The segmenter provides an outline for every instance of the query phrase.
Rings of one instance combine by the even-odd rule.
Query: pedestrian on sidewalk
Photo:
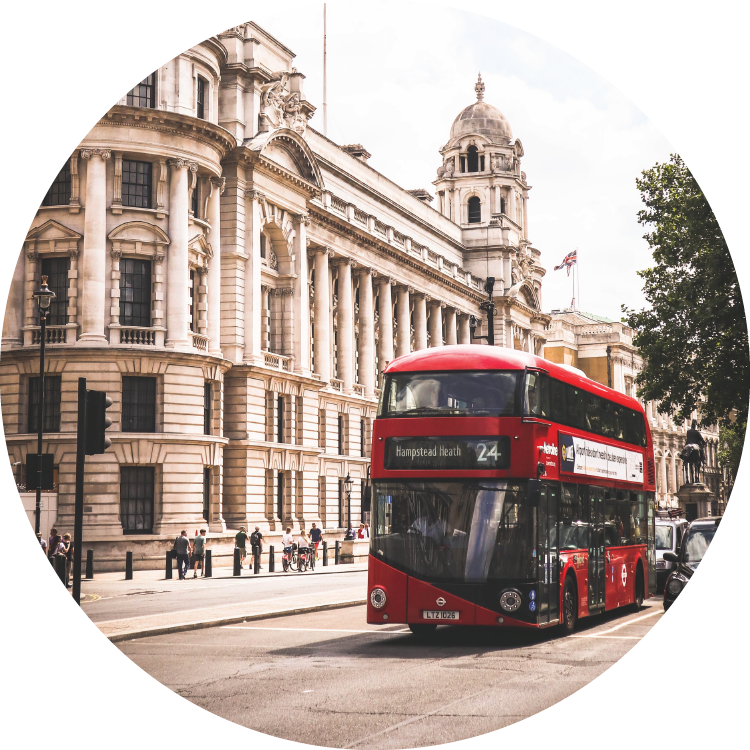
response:
[[[239,549],[240,553],[240,565],[243,563],[246,557],[246,544],[248,537],[245,527],[241,526],[239,531],[235,537],[235,547]]]
[[[42,536],[41,533],[37,533],[36,536],[38,540],[40,546],[46,557],[47,553],[47,543]]]
[[[250,536],[250,541],[253,554],[253,565],[255,561],[255,555],[258,554],[258,559],[259,569],[263,569],[260,563],[262,559],[263,543],[263,536],[258,526],[256,526],[254,531]]]
[[[193,550],[192,561],[194,572],[194,578],[197,578],[197,569],[200,565],[201,572],[201,576],[205,578],[204,563],[205,550],[206,542],[206,529],[201,529],[199,535],[195,537],[193,544]]]
[[[65,555],[65,545],[62,536],[56,533],[52,538],[48,549],[49,559],[50,563],[54,566],[54,560],[57,555]]]
[[[175,541],[174,547],[177,557],[179,580],[185,580],[186,574],[189,568],[189,564],[190,542],[187,536],[186,530],[182,530],[181,534]]]
[[[67,533],[63,535],[63,543],[65,547],[64,553],[66,558],[65,569],[65,584],[67,588],[70,588],[70,573],[73,560],[74,548],[73,543],[71,539],[71,535]]]
[[[356,534],[353,529],[351,525],[351,523],[349,523],[347,531],[345,533],[344,540],[347,541],[352,541],[356,539]]]
[[[361,539],[360,540],[365,538],[365,527],[363,523],[360,523],[359,530],[358,528],[357,535],[357,539]]]
[[[365,526],[365,538],[368,539],[370,538],[370,528],[369,523],[365,523],[364,528]]]
[[[47,549],[47,555],[50,563],[53,563],[53,555],[56,554],[58,547],[62,540],[61,536],[58,534],[58,530],[54,527],[50,531],[50,535],[48,540]]]
[[[315,549],[315,553],[316,561],[318,558],[318,548],[322,540],[322,530],[316,527],[316,523],[313,522],[309,533],[310,535],[310,539]]]

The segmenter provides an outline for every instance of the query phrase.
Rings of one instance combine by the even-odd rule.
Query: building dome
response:
[[[477,93],[477,101],[464,109],[455,119],[451,128],[450,138],[451,142],[471,134],[478,134],[484,136],[494,143],[509,144],[513,139],[512,131],[509,122],[497,108],[483,101],[485,87],[480,74],[475,89]]]

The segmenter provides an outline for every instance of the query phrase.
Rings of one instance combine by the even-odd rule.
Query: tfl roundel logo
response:
[[[446,601],[443,597],[439,597],[436,601],[437,606],[443,607],[446,603]]]

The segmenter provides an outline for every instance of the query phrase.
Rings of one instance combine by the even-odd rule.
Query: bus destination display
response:
[[[506,436],[449,436],[427,437],[386,437],[384,468],[388,470],[451,470],[474,469],[484,470],[507,469],[510,465],[510,438]]]

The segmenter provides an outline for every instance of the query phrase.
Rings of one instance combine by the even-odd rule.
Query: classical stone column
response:
[[[334,267],[329,263],[328,267],[329,289],[329,332],[330,352],[329,357],[331,378],[341,379],[338,373],[337,356],[337,328],[336,321],[338,301],[338,295],[334,293],[336,282],[334,278]],[[334,256],[331,251],[329,258]]]
[[[523,201],[523,234],[525,239],[528,239],[528,196],[524,194]]]
[[[396,356],[399,357],[410,353],[411,349],[410,342],[411,317],[410,310],[410,293],[412,289],[404,284],[397,286],[397,345]]]
[[[352,279],[351,272],[353,263],[350,259],[346,258],[337,262],[338,276],[337,340],[338,344],[337,356],[339,377],[343,382],[343,391],[351,394],[354,382],[353,352],[354,330],[352,286]]]
[[[261,299],[262,319],[261,330],[262,350],[267,351],[271,350],[270,302],[270,293],[271,289],[268,285],[262,284],[261,289]]]
[[[314,268],[315,272],[314,295],[314,358],[315,372],[319,375],[322,382],[329,382],[331,378],[331,352],[330,327],[330,309],[331,305],[329,280],[329,257],[333,256],[329,248],[323,247],[315,249]]]
[[[374,355],[375,351],[374,338],[374,313],[372,275],[372,268],[362,268],[358,271],[359,281],[359,332],[358,343],[359,365],[359,383],[365,387],[365,397],[370,398],[374,396],[375,378],[375,368]]]
[[[306,215],[296,215],[293,224],[295,232],[294,243],[294,271],[296,278],[293,282],[294,286],[293,307],[293,343],[294,371],[309,377],[311,371],[310,354],[310,300],[308,282],[309,281],[306,230],[310,223],[310,218]]]
[[[440,301],[432,300],[430,304],[429,330],[430,334],[431,347],[438,347],[443,346],[442,315],[442,310],[444,303]]]
[[[106,305],[105,292],[106,256],[106,162],[111,156],[110,149],[83,149],[80,156],[89,163],[87,168],[82,270],[82,307],[80,344],[93,345],[104,345],[108,342],[105,333],[105,311]]]
[[[22,333],[24,310],[24,286],[25,264],[25,253],[21,252],[18,256],[11,281],[3,325],[2,342],[4,347],[23,345],[23,331]]]
[[[414,301],[414,349],[417,351],[427,348],[427,320],[426,307],[427,299],[425,294],[420,292],[416,292],[412,294]]]
[[[180,158],[167,160],[171,170],[169,192],[170,196],[169,213],[169,225],[170,243],[167,253],[167,263],[166,346],[176,348],[191,348],[191,343],[188,337],[189,259],[188,244],[189,240],[188,225],[188,199],[189,171],[197,171],[197,164]]]
[[[445,342],[446,345],[453,345],[457,344],[456,308],[446,308],[445,315],[445,329],[446,333]]]
[[[248,237],[249,241],[246,246],[247,259],[245,263],[244,292],[244,350],[243,361],[247,363],[262,363],[261,308],[261,270],[260,241],[262,217],[262,203],[265,199],[265,195],[257,190],[248,190],[246,194],[247,201]]]
[[[470,344],[471,340],[469,320],[469,315],[464,313],[458,313],[458,344]]]
[[[208,348],[211,355],[222,356],[221,347],[221,266],[220,197],[224,190],[226,180],[222,177],[211,177],[210,182],[207,210],[207,220],[210,225],[209,237],[213,255],[209,268],[208,279],[208,287],[207,334],[209,338]]]
[[[508,207],[507,214],[511,220],[515,222],[517,221],[516,206],[516,195],[515,186],[510,186],[508,193]]]
[[[394,357],[393,338],[393,309],[391,293],[391,288],[393,283],[389,277],[381,276],[378,281],[379,289],[379,327],[378,350],[378,361],[380,374]]]
[[[662,493],[665,500],[668,493],[667,476],[666,462],[666,458],[664,454],[662,454],[659,459],[659,467],[660,489]]]

